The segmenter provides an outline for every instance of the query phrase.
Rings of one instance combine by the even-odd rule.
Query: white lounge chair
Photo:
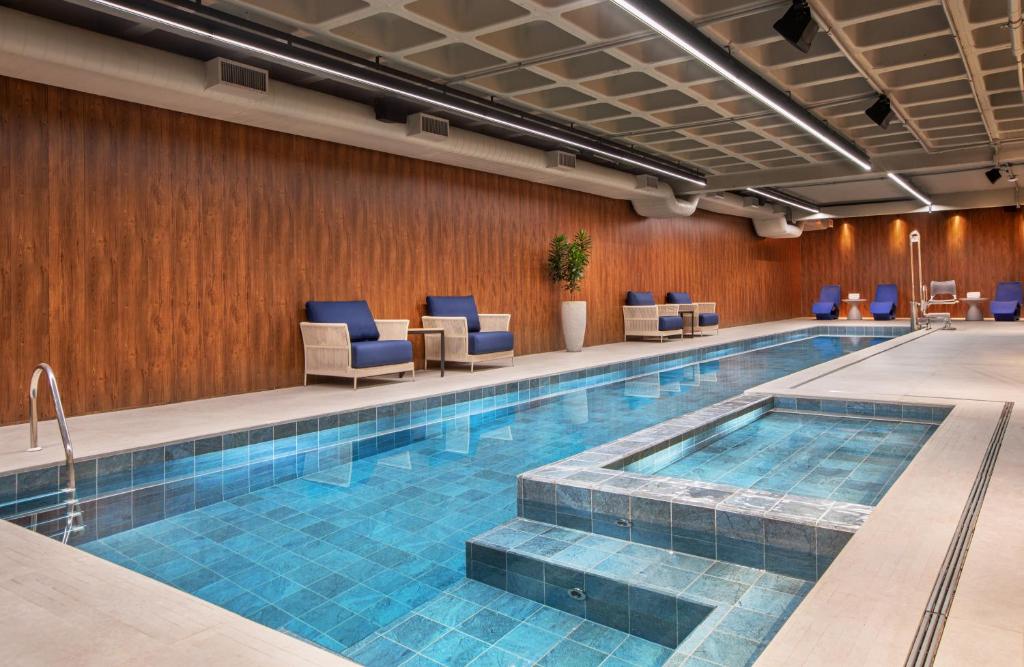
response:
[[[509,330],[511,314],[478,314],[474,298],[470,296],[427,296],[428,315],[422,317],[423,327],[444,329],[445,361],[468,363],[472,373],[477,363],[503,359],[514,360],[514,336]],[[425,340],[425,360],[440,360],[440,342],[437,336],[428,336]]]
[[[626,303],[623,307],[625,341],[631,337],[658,338],[662,343],[667,338],[674,336],[683,337],[683,320],[678,314],[678,306],[674,304],[655,304],[652,292],[642,292],[628,291],[626,299]]]
[[[310,375],[342,377],[353,379],[353,388],[357,388],[359,378],[394,373],[401,377],[408,371],[415,378],[411,344],[408,339],[409,320],[375,320],[365,301],[328,302],[322,301],[311,301],[306,303],[307,321],[300,324],[304,347],[305,368],[304,373],[304,385]]]

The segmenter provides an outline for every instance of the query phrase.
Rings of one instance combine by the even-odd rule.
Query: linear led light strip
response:
[[[706,186],[706,180],[664,169],[657,166],[569,139],[471,110],[437,99],[386,85],[237,40],[203,30],[107,0],[85,0],[91,3],[181,31],[299,67],[385,91],[435,107],[443,108],[449,111],[513,129],[623,162],[673,178],[678,178],[702,187]]]
[[[820,209],[803,204],[797,202],[765,191],[753,188],[747,187],[745,191],[787,205],[802,209],[811,213],[819,213]]]
[[[902,188],[931,209],[933,203],[901,177],[892,172],[888,172],[887,176]]]
[[[697,47],[684,39],[627,0],[611,0],[617,5],[671,41],[698,60],[758,100],[866,171],[871,171],[871,165],[851,152],[810,124],[780,106]]]

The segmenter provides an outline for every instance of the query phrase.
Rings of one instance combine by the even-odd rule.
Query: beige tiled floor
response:
[[[812,380],[823,369],[802,372],[753,390],[843,398],[922,400],[955,403],[954,411],[925,447],[762,655],[758,665],[902,665],[1004,402],[1017,401],[1012,428],[1007,432],[939,649],[937,662],[947,665],[1024,665],[1024,542],[1020,518],[1024,513],[1024,495],[1020,482],[1024,474],[1024,324],[957,323],[957,331],[934,331],[879,355],[863,354],[857,364],[841,359],[828,363],[837,371]]]

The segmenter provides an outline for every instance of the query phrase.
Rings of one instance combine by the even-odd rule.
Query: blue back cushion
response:
[[[821,290],[818,301],[837,304],[841,301],[841,289],[839,285],[826,285]]]
[[[688,292],[668,292],[666,296],[666,303],[673,304],[692,304],[692,300]]]
[[[998,284],[996,290],[995,301],[1001,301],[1020,302],[1022,299],[1022,286],[1021,282],[1014,282],[1002,282]]]
[[[895,304],[898,300],[898,289],[896,284],[879,284],[876,289],[874,302],[891,302]]]
[[[480,332],[480,321],[475,301],[472,295],[466,296],[427,296],[427,311],[429,315],[441,317],[465,317],[467,321],[468,332]]]
[[[352,342],[378,340],[379,333],[370,310],[365,300],[357,301],[310,301],[306,303],[307,321],[318,323],[344,323],[348,325],[349,334]]]
[[[628,291],[626,297],[626,305],[635,306],[641,306],[656,305],[654,299],[652,292],[642,292]]]

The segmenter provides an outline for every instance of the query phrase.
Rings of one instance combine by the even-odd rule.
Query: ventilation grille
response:
[[[407,132],[408,136],[419,136],[423,138],[440,141],[448,138],[450,129],[448,120],[421,113],[417,113],[408,117],[407,122]]]
[[[647,174],[641,174],[636,176],[637,190],[657,190],[659,186],[659,181],[657,177]]]
[[[207,89],[215,89],[250,95],[264,95],[268,93],[269,79],[269,74],[267,70],[254,67],[230,60],[218,57],[206,62],[207,76]]]
[[[565,151],[557,150],[545,152],[545,160],[547,168],[563,170],[571,170],[576,168],[576,155]]]

